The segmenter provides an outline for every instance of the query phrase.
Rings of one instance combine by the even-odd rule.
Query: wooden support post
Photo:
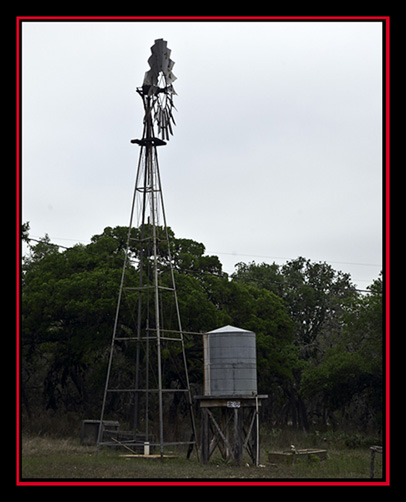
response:
[[[242,414],[243,408],[234,408],[234,449],[233,454],[234,460],[237,465],[241,464],[243,450],[242,447]]]
[[[252,459],[255,465],[258,466],[260,461],[259,456],[259,428],[257,424],[256,425],[253,429],[252,434],[253,434],[252,451]],[[257,412],[254,412],[254,416],[256,420],[257,417]]]
[[[243,445],[243,451],[245,448],[248,452],[254,464],[258,465],[257,461],[256,440],[256,427],[254,427],[254,423],[256,418],[256,411],[254,408],[251,413],[250,424],[247,433],[245,430],[243,424],[243,431],[246,432],[245,439]],[[252,441],[250,440],[252,436]]]
[[[371,448],[370,467],[370,477],[371,479],[374,478],[374,471],[375,465],[374,467],[375,457],[375,449],[373,448]]]
[[[370,477],[371,479],[374,478],[375,470],[375,454],[378,453],[382,454],[383,451],[382,446],[373,446],[371,447],[370,448],[371,453],[370,462]]]
[[[209,448],[210,444],[209,433],[209,425],[208,408],[201,408],[202,416],[202,423],[201,421],[202,429],[202,435],[201,440],[202,444],[201,451],[201,458],[203,464],[207,464],[209,460]]]
[[[260,459],[259,436],[259,405],[258,394],[255,399],[256,403],[255,412],[256,421],[255,436],[255,440],[254,445],[256,453],[255,454],[255,465],[259,467]]]

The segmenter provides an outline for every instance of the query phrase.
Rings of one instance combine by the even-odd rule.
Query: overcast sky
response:
[[[205,244],[207,253],[218,255],[226,272],[232,273],[236,262],[281,263],[299,256],[330,263],[335,269],[350,273],[357,286],[364,289],[379,273],[382,267],[382,23],[368,22],[76,22],[23,22],[22,37],[22,221],[30,221],[31,237],[50,236],[51,241],[66,246],[89,242],[92,235],[101,233],[106,226],[128,225],[139,151],[129,140],[142,136],[143,104],[135,89],[141,85],[155,38],[167,39],[175,67],[175,131],[167,146],[158,149],[167,220],[177,237],[190,238]]]

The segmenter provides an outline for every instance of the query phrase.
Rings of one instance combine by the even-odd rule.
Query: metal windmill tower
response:
[[[130,142],[140,146],[140,151],[124,260],[103,399],[97,446],[121,444],[134,451],[147,453],[150,446],[158,447],[162,458],[166,445],[189,444],[188,456],[196,443],[196,433],[182,327],[174,275],[171,247],[166,220],[158,160],[157,147],[165,145],[173,131],[173,97],[175,92],[172,84],[176,78],[172,72],[173,64],[166,41],[158,39],[151,48],[152,54],[148,60],[150,68],[145,75],[143,85],[136,90],[142,100],[145,114],[142,139],[135,139]],[[190,436],[180,440],[174,436],[174,426],[164,427],[164,408],[172,409],[172,416],[183,412],[190,415]],[[130,431],[112,434],[108,432],[107,420],[111,420],[117,409],[128,424]]]

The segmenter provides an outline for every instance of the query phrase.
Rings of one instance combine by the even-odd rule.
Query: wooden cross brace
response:
[[[237,465],[241,464],[244,448],[248,453],[253,461],[257,466],[259,461],[257,453],[258,431],[255,425],[258,411],[255,407],[250,408],[247,419],[248,425],[248,430],[244,425],[244,407],[226,408],[220,408],[220,419],[215,417],[214,413],[207,406],[200,411],[202,411],[202,461],[205,465],[209,460],[215,449],[218,447],[224,460],[227,460],[231,456],[233,460]],[[230,422],[233,422],[233,441],[230,440],[229,427]]]

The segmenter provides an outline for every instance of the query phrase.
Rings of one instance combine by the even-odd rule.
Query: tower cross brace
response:
[[[189,444],[188,457],[194,446],[198,456],[197,440],[184,340],[178,301],[169,234],[166,219],[158,160],[157,147],[165,145],[165,141],[155,136],[153,118],[153,96],[145,85],[137,90],[143,101],[145,115],[142,139],[135,139],[130,142],[141,146],[134,190],[122,272],[109,356],[97,443],[97,447],[121,444],[127,448],[151,446],[159,448],[160,456],[164,457],[164,449],[166,445]],[[189,441],[166,438],[164,423],[164,400],[167,395],[175,393],[185,397],[191,422],[191,436]],[[122,410],[127,406],[134,410],[129,413],[132,430],[121,437],[111,437],[103,425],[107,415],[111,415],[115,405]],[[163,373],[164,366],[168,370],[169,362],[174,363],[171,372],[173,380],[169,384]],[[127,349],[133,359],[123,359]],[[133,227],[135,217],[138,225]]]

